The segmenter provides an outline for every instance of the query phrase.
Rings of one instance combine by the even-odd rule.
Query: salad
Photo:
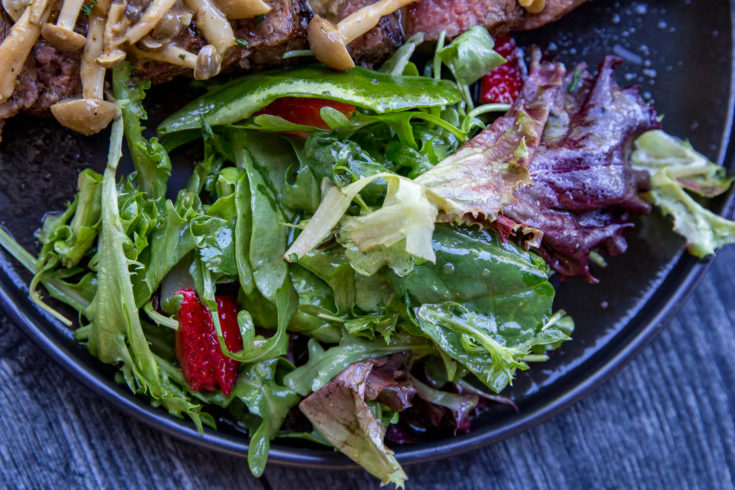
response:
[[[102,174],[87,169],[78,175],[78,194],[63,213],[48,215],[36,234],[42,250],[35,258],[0,228],[0,245],[33,274],[29,297],[58,320],[72,327],[73,321],[42,297],[42,291],[80,314],[74,335],[100,361],[117,366],[117,381],[172,415],[189,418],[201,430],[229,420],[249,432],[248,463],[254,475],[262,475],[273,438],[298,438],[337,449],[385,483],[403,486],[406,476],[389,447],[419,440],[428,433],[456,434],[470,429],[472,417],[491,404],[515,405],[501,394],[519,370],[528,369],[573,336],[574,320],[553,306],[552,275],[596,282],[592,265],[626,250],[623,232],[632,226],[631,216],[659,208],[686,239],[690,253],[702,258],[735,239],[735,223],[707,211],[697,200],[726,192],[733,179],[686,143],[661,131],[661,120],[633,89],[620,89],[613,76],[620,59],[607,57],[594,75],[584,64],[569,70],[530,48],[529,64],[510,38],[493,40],[483,27],[473,27],[450,43],[439,40],[433,56],[423,65],[414,54],[423,36],[413,36],[380,69],[334,72],[318,64],[254,74],[216,86],[166,119],[150,139],[143,131],[145,84],[132,79],[129,64],[114,68],[112,94],[119,113],[112,125],[108,161]],[[201,148],[185,187],[172,189],[170,154],[182,146]],[[124,139],[136,170],[127,176],[118,174]]]

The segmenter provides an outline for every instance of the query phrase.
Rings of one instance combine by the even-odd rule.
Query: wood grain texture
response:
[[[483,488],[735,488],[735,288],[735,246],[724,250],[677,317],[651,345],[619,375],[566,412],[521,435],[470,454],[407,468],[410,488],[446,489]],[[65,488],[271,488],[276,489],[377,488],[377,482],[361,471],[330,472],[270,466],[261,481],[250,476],[245,460],[195,448],[154,431],[115,410],[68,376],[33,345],[4,318],[0,317],[0,405],[4,417],[0,429],[0,487]]]

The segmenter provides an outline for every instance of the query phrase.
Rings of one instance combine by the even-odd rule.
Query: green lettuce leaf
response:
[[[291,390],[278,384],[276,377],[279,364],[290,364],[281,358],[276,358],[248,365],[240,374],[236,383],[233,388],[233,396],[237,397],[245,403],[251,415],[259,416],[259,422],[250,428],[250,440],[248,454],[248,464],[253,475],[259,477],[263,474],[267,461],[271,440],[276,437],[290,409],[300,401],[301,397]]]
[[[633,168],[646,171],[650,174],[651,190],[643,196],[661,209],[662,214],[673,217],[674,231],[686,238],[688,250],[694,255],[701,258],[714,253],[716,249],[726,244],[735,243],[735,221],[728,220],[709,211],[693,198],[689,192],[708,197],[719,195],[730,187],[734,177],[727,176],[725,169],[710,162],[701,154],[695,151],[689,144],[668,135],[662,131],[649,131],[636,140],[636,148],[632,156]]]
[[[126,62],[116,67],[113,71],[113,94],[120,108],[124,124],[124,132],[136,172],[135,178],[139,187],[149,198],[156,199],[164,197],[166,192],[167,184],[171,171],[171,163],[166,149],[159,143],[157,138],[145,139],[142,134],[144,129],[140,121],[148,118],[142,103],[146,91],[150,86],[150,81],[140,82],[133,82],[131,77],[132,66]]]
[[[202,426],[201,405],[192,402],[185,392],[175,385],[161,368],[159,360],[151,351],[141,323],[130,277],[130,268],[138,266],[125,253],[131,250],[132,240],[126,235],[118,206],[118,194],[116,189],[115,174],[120,157],[123,134],[122,120],[118,119],[113,123],[110,149],[107,166],[103,174],[101,196],[101,226],[97,257],[97,286],[94,298],[84,314],[91,322],[75,331],[75,337],[86,342],[90,353],[105,363],[119,365],[125,381],[133,392],[149,395],[156,404],[162,404],[173,415],[187,414],[201,430]]]
[[[506,62],[502,56],[493,50],[494,42],[487,29],[481,26],[474,26],[456,38],[448,45],[437,52],[442,61],[450,70],[457,81],[464,85],[470,85],[480,79],[483,75]]]

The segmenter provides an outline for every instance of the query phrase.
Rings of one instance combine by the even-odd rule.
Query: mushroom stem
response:
[[[94,134],[107,127],[117,113],[117,107],[112,103],[103,100],[104,92],[105,68],[96,62],[96,58],[102,54],[103,48],[103,36],[105,24],[105,18],[96,12],[89,18],[88,31],[81,62],[80,73],[82,81],[82,99],[73,99],[60,102],[51,106],[51,112],[61,125],[86,135]]]
[[[247,19],[268,13],[272,8],[262,0],[215,0],[217,6],[225,15],[228,19],[233,20]]]
[[[366,33],[371,29],[376,26],[382,17],[390,14],[411,3],[417,0],[380,0],[380,1],[362,8],[354,12],[350,15],[342,20],[337,25],[338,31],[345,40],[345,44],[348,44],[357,38]]]
[[[107,14],[107,19],[104,27],[103,40],[103,54],[97,58],[97,63],[107,68],[112,68],[124,60],[126,56],[125,52],[120,47],[122,34],[128,26],[126,17],[124,17],[124,12],[126,5],[126,1],[117,1],[110,4]]]
[[[42,0],[37,0],[27,8],[11,28],[8,35],[0,45],[0,92],[0,103],[6,101],[13,93],[17,83],[17,79],[32,48],[40,34],[40,25],[31,21],[34,4],[47,4]],[[41,19],[49,14],[47,10]]]
[[[103,37],[105,25],[105,20],[102,16],[96,15],[92,15],[89,21],[88,28],[88,38],[83,51],[80,70],[80,74],[82,81],[84,99],[90,98],[99,99],[103,98],[104,83],[106,68],[96,62],[96,58],[102,54],[103,50]]]
[[[346,47],[350,42],[364,34],[377,25],[381,18],[417,0],[381,0],[373,4],[361,8],[341,21],[336,25],[318,15],[314,16],[310,22],[307,31],[308,39],[315,57],[329,67],[339,70],[349,70],[355,66],[353,61]]]
[[[221,56],[232,46],[235,44],[235,37],[230,23],[225,16],[214,4],[211,0],[184,0],[185,5],[195,12],[196,17],[195,20],[197,27],[209,44],[213,45]]]
[[[148,34],[154,29],[156,25],[163,17],[175,4],[177,0],[153,0],[146,9],[143,15],[138,22],[129,29],[125,36],[125,40],[132,45],[137,42]]]
[[[218,74],[221,67],[221,59],[215,47],[211,45],[204,46],[196,55],[173,44],[168,44],[158,50],[150,51],[143,51],[134,46],[129,47],[130,53],[139,58],[163,62],[179,66],[193,70],[195,79],[200,80],[208,79]]]
[[[85,41],[85,37],[78,33],[74,32],[74,30],[79,12],[84,4],[84,0],[64,0],[61,11],[60,12],[56,24],[44,23],[41,33],[44,38],[53,46],[61,50],[77,50],[83,48]]]

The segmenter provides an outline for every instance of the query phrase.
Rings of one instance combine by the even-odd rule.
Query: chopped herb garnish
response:
[[[96,6],[97,0],[92,0],[91,3],[82,6],[82,10],[85,15],[89,16],[91,15],[94,8]]]
[[[253,18],[258,26],[265,20],[265,14],[261,14],[256,16]]]
[[[182,60],[185,60],[186,59],[186,55],[184,54],[179,54],[179,58]]]
[[[249,45],[247,41],[243,39],[236,39],[235,42],[237,45],[244,49],[247,49]]]
[[[577,89],[579,84],[581,80],[582,72],[583,71],[579,69],[575,69],[572,80],[567,88],[568,93],[573,93]]]

